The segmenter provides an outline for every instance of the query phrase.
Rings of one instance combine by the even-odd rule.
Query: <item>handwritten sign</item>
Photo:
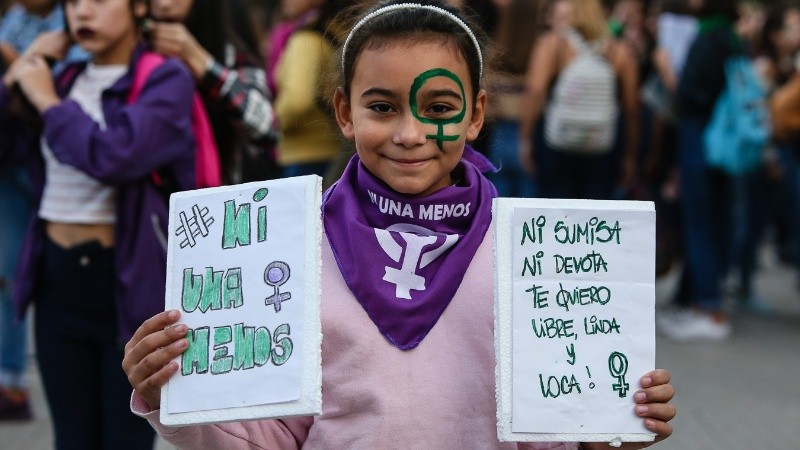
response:
[[[321,411],[320,327],[319,310],[320,293],[321,179],[315,175],[178,193],[171,195],[167,266],[166,308],[182,311],[181,321],[188,326],[189,347],[177,361],[181,368],[162,390],[161,422],[168,425],[215,422],[285,416],[317,414]]]
[[[498,434],[502,441],[651,441],[654,437],[635,414],[633,395],[639,388],[639,378],[655,367],[654,306],[655,302],[655,211],[651,202],[524,199],[497,199],[494,204],[495,222],[497,386],[498,392]]]

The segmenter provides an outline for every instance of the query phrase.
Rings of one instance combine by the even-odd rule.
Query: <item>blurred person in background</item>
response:
[[[609,199],[620,186],[630,187],[636,179],[636,160],[639,138],[638,107],[638,81],[636,61],[629,47],[612,38],[599,0],[571,0],[571,23],[565,27],[554,26],[537,40],[528,70],[520,124],[520,156],[523,166],[538,178],[541,196],[549,198],[572,198]],[[555,142],[561,136],[572,136],[581,143],[574,147]],[[573,89],[589,85],[591,96],[573,93]],[[570,64],[579,60],[585,65],[588,61],[590,69],[573,69]],[[582,124],[586,117],[604,117],[595,124]],[[571,116],[559,116],[558,110],[575,111]],[[569,72],[569,81],[561,80]],[[582,105],[569,105],[578,100]]]
[[[703,0],[697,11],[699,22],[699,34],[691,46],[680,79],[676,97],[680,124],[679,153],[680,187],[686,258],[682,293],[690,304],[690,308],[666,312],[657,318],[660,331],[670,338],[678,341],[726,339],[731,333],[731,325],[723,309],[721,282],[729,266],[732,225],[732,180],[730,176],[707,165],[704,153],[703,134],[709,122],[712,111],[726,83],[724,65],[729,56],[745,54],[744,44],[733,28],[738,16],[736,4],[727,0]]]
[[[193,75],[206,107],[220,154],[224,183],[229,184],[272,178],[277,175],[272,157],[265,150],[273,132],[274,115],[266,85],[266,80],[258,44],[249,15],[246,0],[151,0],[151,15],[155,22],[146,30],[153,49],[161,54],[181,59]]]
[[[489,147],[489,156],[500,171],[488,175],[502,197],[535,197],[537,192],[535,179],[520,165],[518,144],[519,140],[519,121],[521,114],[521,105],[525,82],[525,75],[535,40],[540,31],[540,2],[536,0],[511,0],[504,11],[495,45],[500,57],[497,70],[489,74],[487,84],[490,102],[487,113],[493,124]]]
[[[13,280],[23,239],[33,208],[33,193],[27,173],[21,161],[15,161],[8,158],[0,158],[0,216],[4,222],[0,230],[0,420],[27,420],[32,417],[25,375],[27,364],[27,320],[16,323],[12,299]],[[4,73],[11,64],[32,45],[35,39],[43,33],[62,30],[64,26],[63,10],[56,0],[22,0],[13,4],[0,22],[0,72]],[[0,146],[11,147],[22,145],[26,138],[23,126],[11,125],[18,130],[11,139],[5,139]],[[1,148],[0,154],[10,154],[10,148]]]
[[[280,131],[277,156],[284,177],[316,174],[324,177],[333,159],[341,150],[342,144],[335,130],[329,103],[324,100],[331,93],[323,91],[328,84],[327,78],[331,72],[331,65],[336,63],[334,56],[335,37],[327,32],[328,25],[343,7],[338,0],[281,0],[283,16],[299,22],[288,37],[275,67],[275,82],[276,86],[275,109]]]

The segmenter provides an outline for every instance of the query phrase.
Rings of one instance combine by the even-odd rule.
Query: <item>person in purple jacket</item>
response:
[[[35,301],[36,354],[54,426],[56,449],[132,449],[153,448],[154,434],[147,422],[132,415],[128,408],[129,387],[121,365],[124,343],[144,320],[163,308],[166,258],[165,242],[167,207],[163,193],[156,188],[151,178],[153,172],[168,173],[180,189],[194,188],[195,143],[190,119],[194,83],[183,63],[169,59],[152,71],[135,101],[128,100],[141,50],[139,27],[148,10],[144,0],[71,0],[63,2],[71,36],[63,36],[65,46],[72,39],[91,55],[91,61],[68,65],[54,77],[42,51],[23,54],[8,70],[0,89],[0,163],[22,158],[28,162],[37,201],[23,246],[13,289],[19,317]],[[14,94],[21,94],[41,116],[41,138],[17,143],[19,124],[10,107]]]

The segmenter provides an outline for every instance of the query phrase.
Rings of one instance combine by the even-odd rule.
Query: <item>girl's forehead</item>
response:
[[[396,72],[400,68],[412,70],[430,66],[430,68],[446,66],[452,69],[460,69],[467,78],[469,74],[469,68],[467,62],[455,41],[442,36],[411,36],[404,38],[372,38],[364,43],[354,63],[354,76],[366,72],[374,73],[379,72]]]

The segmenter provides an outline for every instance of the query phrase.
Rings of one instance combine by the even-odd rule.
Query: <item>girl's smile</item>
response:
[[[470,77],[466,62],[453,44],[436,37],[409,45],[407,41],[391,40],[376,45],[368,43],[357,59],[349,99],[342,91],[337,92],[334,100],[339,124],[346,138],[355,140],[356,149],[363,164],[370,172],[397,192],[412,195],[427,195],[451,184],[450,174],[459,162],[466,141],[475,139],[483,123],[486,94],[482,91],[474,97],[469,83]]]

